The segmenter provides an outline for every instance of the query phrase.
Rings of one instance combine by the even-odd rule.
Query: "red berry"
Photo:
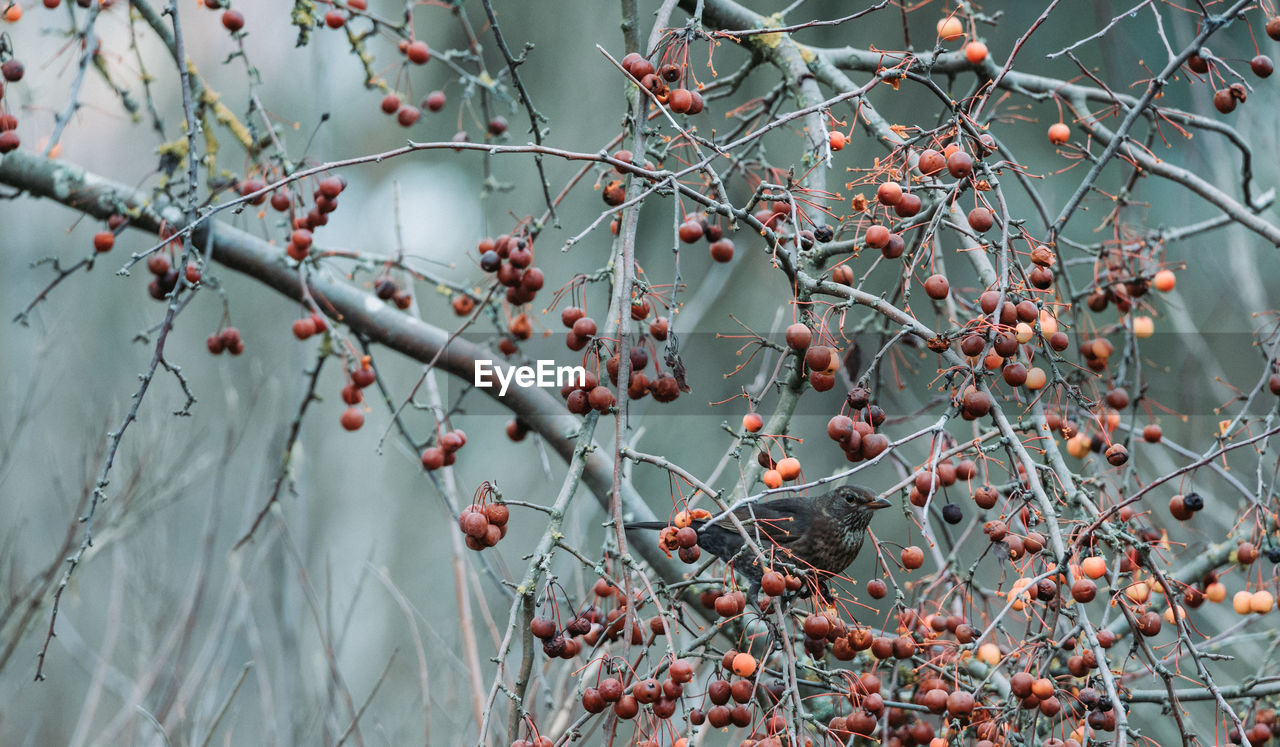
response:
[[[355,406],[351,406],[342,413],[340,421],[343,428],[349,431],[354,431],[359,429],[364,423],[364,415],[360,408]]]
[[[314,322],[309,316],[295,321],[292,326],[292,331],[296,338],[300,340],[304,340],[315,334],[316,330]]]
[[[990,210],[984,207],[976,207],[968,213],[968,222],[971,228],[980,233],[985,232],[994,226],[994,219]]]
[[[678,233],[681,240],[686,243],[694,243],[703,237],[703,229],[700,223],[695,220],[688,220],[679,227]]]
[[[895,213],[900,217],[906,218],[914,216],[920,211],[922,204],[920,198],[913,194],[907,193],[902,195],[895,207]]]
[[[228,9],[222,14],[221,21],[224,27],[233,33],[241,30],[244,25],[244,19],[243,14],[236,10],[232,9]]]
[[[792,349],[798,351],[806,350],[809,346],[812,340],[812,332],[809,327],[802,323],[796,323],[786,328],[785,337],[788,346]]]
[[[429,61],[431,55],[427,44],[419,39],[410,43],[405,50],[407,58],[412,62],[419,65],[424,64]]]
[[[972,157],[962,151],[957,150],[946,158],[946,166],[951,176],[957,178],[963,178],[968,176],[972,173],[974,165]]]
[[[942,170],[946,165],[946,159],[941,153],[933,149],[925,149],[920,154],[918,161],[917,168],[922,175],[929,175],[934,174]]]
[[[421,462],[424,468],[430,471],[438,469],[444,465],[446,455],[444,449],[438,446],[433,446],[424,450],[421,456]]]
[[[409,127],[416,123],[420,115],[420,111],[417,107],[405,105],[397,113],[397,120],[400,125],[404,127]]]
[[[93,241],[95,251],[99,253],[104,253],[110,251],[114,245],[114,234],[109,231],[102,231],[95,234]]]
[[[938,274],[934,274],[925,280],[924,287],[927,295],[936,300],[945,299],[949,292],[949,284],[945,276]]]
[[[446,103],[446,95],[441,91],[437,90],[430,92],[423,102],[423,107],[433,112],[437,112],[443,109]]]

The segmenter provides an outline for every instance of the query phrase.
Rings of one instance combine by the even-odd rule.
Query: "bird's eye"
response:
[[[844,491],[844,497],[847,503],[855,503],[856,494],[852,491]]]

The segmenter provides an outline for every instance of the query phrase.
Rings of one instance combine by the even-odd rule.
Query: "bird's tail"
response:
[[[633,522],[624,524],[624,528],[628,530],[639,529],[647,529],[660,530],[666,528],[671,523],[660,521],[644,521],[642,522]]]

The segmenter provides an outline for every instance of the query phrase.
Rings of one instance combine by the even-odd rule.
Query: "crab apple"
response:
[[[1154,320],[1149,316],[1136,316],[1131,319],[1130,325],[1136,337],[1142,339],[1150,338],[1154,333]]]
[[[972,157],[962,151],[957,150],[946,157],[946,167],[950,175],[954,178],[961,179],[967,177],[972,173],[974,165]]]
[[[733,657],[731,669],[737,675],[744,678],[749,677],[756,671],[757,664],[755,657],[748,653],[742,652]]]
[[[108,252],[113,248],[115,236],[111,231],[102,231],[94,234],[93,243],[95,252],[102,253]]]
[[[254,193],[259,192],[265,188],[266,183],[256,178],[251,178],[243,181],[238,185],[239,194],[243,197]],[[259,205],[266,201],[267,197],[264,193],[249,200],[248,202],[253,205]]]
[[[694,243],[703,237],[704,232],[701,223],[694,219],[687,220],[679,227],[678,232],[680,240],[686,243]]]
[[[807,366],[812,370],[822,372],[826,372],[831,369],[835,358],[830,347],[819,345],[809,347],[805,354],[805,361]]]
[[[881,255],[887,259],[895,259],[902,256],[905,251],[905,241],[899,233],[891,232],[886,243],[881,249]],[[852,269],[850,267],[849,274],[852,282]]]
[[[980,233],[984,233],[993,227],[994,223],[994,218],[990,210],[984,207],[976,207],[969,212],[967,218],[970,227],[974,230]]]
[[[909,193],[904,193],[894,207],[896,213],[899,217],[906,218],[914,216],[920,211],[922,204],[921,199],[916,195]]]
[[[951,41],[960,38],[964,33],[962,21],[954,15],[950,15],[939,20],[936,25],[937,34],[939,38],[945,41]]]
[[[612,180],[602,189],[602,197],[605,203],[611,206],[620,206],[626,199],[626,193],[625,188],[620,180]]]
[[[1215,91],[1213,98],[1213,103],[1215,107],[1220,113],[1227,114],[1233,112],[1237,105],[1237,99],[1232,94],[1230,90],[1225,88]]]
[[[364,415],[360,408],[355,406],[351,406],[344,410],[341,416],[340,420],[342,427],[348,431],[354,431],[359,429],[364,423]]]
[[[427,44],[420,40],[415,40],[407,45],[405,49],[406,57],[415,64],[421,65],[427,63],[430,59],[431,55]]]
[[[749,413],[743,416],[743,429],[749,432],[758,432],[763,426],[763,418],[757,413]]]
[[[973,64],[979,64],[985,61],[988,55],[988,50],[987,45],[979,41],[973,41],[966,45],[964,49],[966,60]]]
[[[1168,292],[1174,289],[1176,285],[1176,274],[1171,270],[1163,269],[1155,273],[1152,279],[1152,285],[1158,290],[1162,292]]]
[[[1274,65],[1270,57],[1261,54],[1254,57],[1250,62],[1250,66],[1253,73],[1261,78],[1265,78],[1270,77],[1274,71]]]
[[[18,82],[23,78],[25,71],[25,67],[23,63],[17,59],[11,58],[0,65],[0,73],[7,82]],[[18,6],[8,6],[12,8]]]
[[[788,481],[793,480],[800,476],[801,468],[800,460],[794,457],[786,457],[778,462],[776,468],[782,479]]]
[[[877,188],[877,201],[884,205],[892,206],[897,204],[903,195],[903,191],[900,185],[894,182],[887,181],[880,184]]]
[[[882,225],[872,225],[866,231],[864,235],[864,241],[868,247],[879,249],[884,248],[888,243],[890,235],[889,229]]]
[[[417,122],[420,116],[420,110],[416,107],[407,105],[400,108],[396,114],[398,123],[405,128],[410,127]]]
[[[20,143],[20,138],[17,131],[10,129],[0,132],[0,154],[11,152],[19,147]]]
[[[236,10],[232,9],[228,9],[221,15],[221,23],[227,30],[233,33],[239,31],[243,28],[245,20],[243,14]]]
[[[1051,144],[1059,146],[1067,143],[1070,137],[1070,129],[1065,123],[1059,122],[1051,125],[1048,129],[1048,138]]]
[[[726,263],[732,260],[736,249],[731,239],[723,238],[712,243],[709,248],[710,255],[713,260],[720,263]]]
[[[946,166],[946,158],[939,152],[931,148],[927,148],[920,152],[917,163],[917,169],[921,175],[928,176],[938,173]]]
[[[845,146],[848,139],[844,134],[838,131],[832,131],[829,135],[829,145],[832,151],[841,151]]]
[[[671,90],[668,95],[667,104],[671,111],[681,114],[688,114],[693,107],[693,93],[687,89],[683,88],[676,88]]]
[[[924,288],[927,295],[936,300],[941,300],[946,298],[949,292],[949,284],[945,276],[939,274],[935,274],[924,280]]]
[[[806,350],[809,346],[812,340],[812,332],[807,325],[800,323],[796,323],[787,327],[785,334],[786,343],[792,350],[801,351]]]
[[[635,64],[644,60],[643,56],[636,52],[632,52],[625,55],[620,62],[621,67],[630,74],[634,75],[632,69]]]

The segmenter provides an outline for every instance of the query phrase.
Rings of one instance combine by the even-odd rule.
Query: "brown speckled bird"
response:
[[[840,573],[851,564],[858,554],[865,538],[867,527],[875,511],[890,506],[891,502],[860,486],[842,486],[822,495],[781,498],[742,506],[733,512],[765,555],[763,559],[754,558],[731,518],[726,517],[713,524],[696,520],[691,525],[698,533],[698,545],[704,550],[733,563],[735,568],[749,578],[754,593],[766,568],[773,562],[789,565],[800,571],[817,571],[818,581]],[[639,522],[626,525],[628,529],[662,529],[668,525],[662,522]]]

